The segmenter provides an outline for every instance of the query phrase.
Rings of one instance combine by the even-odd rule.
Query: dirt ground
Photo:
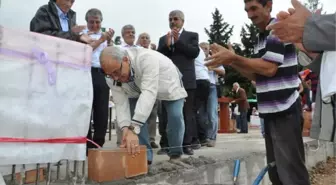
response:
[[[334,158],[328,158],[327,162],[321,162],[319,163],[310,171],[311,185],[336,185],[336,157],[332,157]]]

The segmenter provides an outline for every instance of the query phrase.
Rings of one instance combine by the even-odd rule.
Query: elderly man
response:
[[[204,116],[208,119],[209,128],[208,126],[207,137],[207,141],[206,145],[209,147],[214,147],[216,142],[217,135],[218,129],[218,104],[217,91],[216,84],[218,81],[218,76],[224,76],[225,74],[225,70],[223,66],[220,66],[216,68],[209,68],[209,82],[210,80],[209,94],[206,107],[201,107],[201,114],[203,111],[202,110],[206,110],[207,114],[207,115]],[[205,42],[201,42],[200,46],[204,53],[206,57],[210,57],[210,51],[209,44]]]
[[[264,118],[265,140],[267,163],[275,162],[276,166],[269,169],[268,172],[271,182],[278,185],[285,184],[293,184],[308,185],[310,184],[308,171],[305,165],[305,157],[300,118],[302,112],[298,89],[300,81],[297,74],[297,62],[296,49],[294,45],[289,43],[283,43],[276,37],[266,30],[266,26],[277,21],[271,18],[272,0],[245,0],[245,10],[252,21],[259,29],[258,40],[255,46],[255,50],[258,58],[246,58],[235,54],[232,48],[229,50],[217,44],[212,45],[211,50],[215,53],[207,59],[212,60],[208,65],[215,65],[221,64],[230,65],[244,76],[252,80],[256,81],[256,87],[258,102],[259,115]]]
[[[37,11],[30,23],[30,31],[44,34],[62,38],[87,43],[91,43],[92,39],[88,35],[80,33],[85,29],[85,26],[76,26],[76,14],[71,8],[75,0],[50,0],[48,4],[40,7]]]
[[[158,146],[155,142],[156,132],[157,128],[157,124],[156,119],[157,121],[157,115],[159,103],[159,101],[157,100],[154,105],[153,109],[147,121],[148,125],[148,129],[150,141],[150,144],[152,148],[158,148]],[[138,38],[137,43],[137,45],[147,49],[151,49],[150,46],[151,46],[150,44],[151,40],[149,34],[147,33],[141,33]]]
[[[247,100],[247,96],[245,90],[242,88],[240,86],[238,82],[235,82],[233,85],[233,91],[235,94],[235,99],[230,103],[236,103],[238,106],[238,114],[236,119],[237,121],[237,126],[240,130],[239,134],[240,133],[248,133],[247,113],[247,112],[249,108],[250,108]]]
[[[124,26],[123,26],[121,31],[123,40],[124,40],[124,42],[121,46],[125,48],[135,47],[139,47],[135,44],[135,33],[136,35],[135,29],[133,25],[126,25]]]
[[[182,83],[181,74],[171,60],[157,52],[143,48],[131,48],[127,50],[114,46],[104,49],[100,58],[102,67],[109,78],[106,79],[108,84],[111,88],[116,106],[116,115],[119,126],[123,131],[122,147],[126,147],[134,154],[138,152],[139,147],[138,145],[139,141],[138,137],[144,137],[139,133],[148,130],[143,127],[150,114],[156,99],[162,100],[162,105],[166,108],[168,119],[167,132],[169,145],[172,147],[169,151],[170,159],[174,161],[180,159],[182,152],[182,145],[184,130],[183,109],[184,101],[187,95]],[[129,97],[139,97],[135,107],[134,114],[131,118]],[[142,138],[148,140],[148,134],[146,138]]]
[[[158,51],[171,59],[175,65],[176,65],[183,75],[183,84],[188,94],[184,107],[184,114],[186,131],[185,132],[183,144],[184,146],[183,150],[185,154],[190,155],[194,155],[193,149],[190,147],[192,143],[192,139],[196,134],[196,128],[195,115],[193,110],[194,104],[194,97],[196,86],[195,64],[194,63],[195,58],[197,57],[200,51],[198,43],[198,34],[193,32],[186,31],[183,27],[185,18],[183,12],[179,10],[175,10],[169,13],[169,25],[171,30],[165,35],[160,38],[158,47]],[[159,125],[159,129],[161,137],[160,144],[162,148],[168,147],[167,145],[165,133],[165,121],[161,122],[160,120]],[[164,149],[157,152],[162,155],[168,151]],[[164,115],[166,111],[162,110],[162,117],[166,117]]]
[[[88,29],[84,30],[83,33],[87,34],[94,40],[96,40],[92,43],[93,49],[91,74],[92,78],[93,90],[93,103],[92,107],[93,115],[93,121],[94,133],[92,138],[91,123],[90,125],[88,134],[87,138],[92,140],[99,145],[103,146],[105,142],[105,137],[107,129],[108,119],[109,88],[106,83],[105,79],[105,75],[101,68],[99,57],[102,51],[107,45],[107,41],[113,37],[114,31],[110,29],[108,32],[101,33],[101,24],[103,20],[102,12],[99,10],[94,8],[89,10],[88,10],[85,16],[85,21],[86,19]],[[95,145],[89,142],[87,144],[87,148],[95,148]]]
[[[128,24],[128,25],[123,26],[121,30],[121,34],[124,42],[121,45],[121,46],[123,49],[127,49],[135,47],[141,47],[135,44],[135,29],[133,25]],[[121,141],[121,133],[122,135],[120,128],[117,127],[117,145],[120,145]],[[137,99],[132,97],[130,100],[131,108],[134,110]],[[113,94],[112,95],[113,97]]]

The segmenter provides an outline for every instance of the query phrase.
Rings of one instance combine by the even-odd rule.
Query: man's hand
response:
[[[114,33],[115,33],[113,29],[110,28],[109,31],[102,33],[102,35],[100,39],[104,41],[106,41],[111,40],[114,35]]]
[[[86,30],[86,26],[84,25],[75,25],[75,26],[71,28],[71,31],[75,33],[79,33],[83,31],[85,28]]]
[[[127,128],[125,128],[121,131],[123,132],[122,141],[121,145],[119,146],[122,148],[127,148],[128,153],[134,157],[140,153],[140,149],[138,136],[132,131]]]
[[[292,4],[294,8],[295,9],[290,9],[288,10],[290,15],[289,15],[284,12],[282,12],[278,13],[277,18],[279,19],[277,23],[267,26],[267,30],[272,30],[272,34],[278,37],[282,42],[287,43],[302,43],[303,32],[304,30],[304,26],[308,17],[312,15],[312,13],[304,6],[297,0],[291,0]]]
[[[95,41],[89,36],[90,35],[84,34],[80,36],[80,41],[84,42],[85,43],[89,44]]]
[[[177,29],[176,27],[172,29],[173,39],[174,37],[174,43],[177,42],[178,38],[179,40],[179,32],[178,27]]]
[[[171,46],[172,42],[171,36],[171,32],[168,32],[166,36],[166,44],[169,48]]]
[[[212,44],[210,47],[213,53],[211,57],[206,58],[206,61],[211,61],[205,64],[205,65],[211,68],[212,67],[217,67],[224,64],[224,65],[228,65],[232,63],[234,60],[236,56],[236,54],[230,49],[226,49],[226,48],[215,43],[216,44]]]

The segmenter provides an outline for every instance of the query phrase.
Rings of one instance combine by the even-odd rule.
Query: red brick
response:
[[[140,146],[140,154],[133,158],[132,156],[128,154],[126,149],[122,148],[114,149],[93,149],[89,150],[88,155],[88,179],[97,182],[107,182],[136,176],[146,174],[148,170],[147,159],[146,146]]]
[[[46,180],[45,177],[44,173],[45,169],[41,168],[40,168],[37,170],[30,170],[25,172],[25,180],[24,184],[28,184],[35,183],[36,179],[37,171],[38,171],[39,175],[39,179],[36,181],[41,182]],[[21,173],[17,173],[15,174],[16,176],[16,181],[19,182],[21,181]]]

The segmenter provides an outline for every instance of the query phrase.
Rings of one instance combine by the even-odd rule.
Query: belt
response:
[[[99,72],[105,74],[103,70],[100,68],[95,67],[91,67],[91,73],[92,71]]]

